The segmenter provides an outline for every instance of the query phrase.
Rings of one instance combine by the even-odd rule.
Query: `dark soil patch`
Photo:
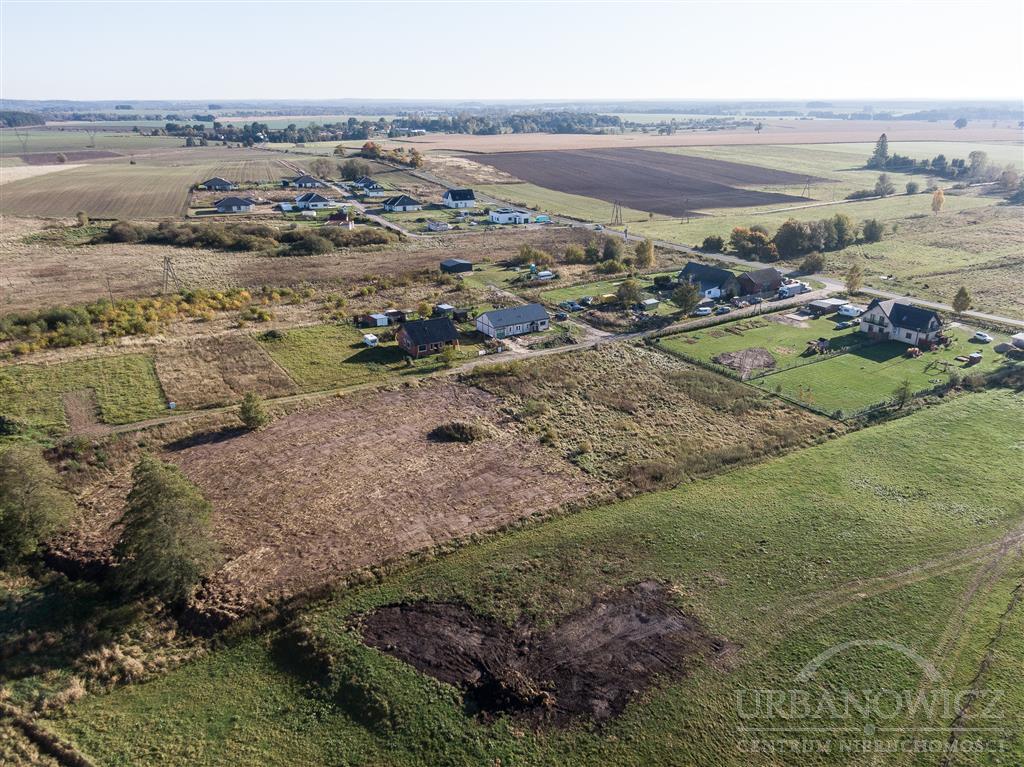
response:
[[[747,207],[807,200],[800,196],[738,188],[744,186],[781,185],[801,186],[808,182],[820,182],[824,179],[750,165],[648,150],[623,148],[615,149],[564,151],[508,152],[473,156],[474,161],[485,163],[528,182],[554,190],[620,203],[631,208],[674,216],[692,215],[695,210],[725,207]]]
[[[713,361],[739,372],[744,380],[756,372],[775,368],[776,364],[774,356],[766,349],[759,347],[755,347],[733,352],[726,352],[714,357]]]
[[[78,151],[52,152],[29,153],[17,155],[28,165],[49,165],[58,163],[58,155],[63,154],[67,162],[71,163],[95,159],[101,159],[124,156],[119,153],[106,150],[82,150]]]
[[[466,606],[448,603],[421,603],[383,607],[362,617],[361,630],[365,643],[399,658],[427,674],[463,689],[467,711],[487,716],[503,713],[514,713],[539,723],[562,725],[581,717],[602,723],[622,713],[628,702],[661,676],[684,676],[695,661],[721,655],[730,646],[724,640],[710,636],[698,620],[671,605],[665,585],[649,580],[600,598],[542,634],[525,624],[509,627],[473,612]]]

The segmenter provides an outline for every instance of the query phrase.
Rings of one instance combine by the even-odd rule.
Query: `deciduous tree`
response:
[[[857,294],[863,286],[864,274],[864,269],[859,263],[855,263],[849,268],[845,277],[845,283],[848,294]]]
[[[64,527],[71,519],[75,508],[73,499],[62,487],[56,473],[43,457],[40,451],[29,446],[15,445],[0,452],[0,566],[8,566],[35,552],[41,542]]]
[[[655,250],[653,241],[649,239],[645,240],[637,244],[635,248],[635,265],[639,268],[644,269],[653,267],[655,263]]]
[[[938,214],[942,209],[944,202],[944,193],[941,188],[937,188],[933,194],[932,198],[931,207],[933,214]]]
[[[682,310],[682,312],[688,314],[694,310],[700,302],[701,294],[698,286],[689,282],[682,282],[674,291],[671,298],[672,302]]]
[[[616,291],[616,295],[620,303],[625,306],[631,306],[640,302],[642,295],[639,283],[635,280],[631,279],[625,279],[618,287]]]
[[[895,186],[892,182],[888,174],[882,172],[879,176],[876,182],[875,189],[876,196],[885,197],[889,196],[895,193]]]
[[[952,302],[952,306],[955,312],[959,314],[970,308],[971,304],[971,298],[965,286],[961,286],[954,297]]]

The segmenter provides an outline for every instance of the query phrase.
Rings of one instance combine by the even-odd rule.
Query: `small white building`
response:
[[[455,209],[462,208],[473,208],[476,204],[475,195],[472,189],[448,189],[444,194],[442,198],[442,204],[446,207]]]
[[[253,211],[256,205],[255,201],[247,198],[233,197],[227,197],[215,202],[214,206],[218,213],[248,213]]]
[[[531,222],[532,218],[530,212],[509,208],[500,208],[490,212],[489,218],[492,223],[501,224],[526,224]]]
[[[501,339],[513,336],[546,330],[549,326],[549,315],[541,304],[526,304],[526,305],[486,312],[476,317],[476,329],[483,334],[492,338]]]
[[[535,274],[535,279],[543,281],[548,281],[553,279],[555,275],[552,271],[548,270],[541,270]]]
[[[384,327],[390,325],[390,320],[388,316],[382,313],[372,313],[365,316],[364,324],[369,326]]]

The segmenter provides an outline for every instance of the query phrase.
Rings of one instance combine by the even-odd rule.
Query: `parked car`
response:
[[[733,310],[727,306],[718,306],[714,311],[714,315],[723,315],[731,312]]]
[[[594,226],[594,230],[597,231],[602,231],[604,227],[603,226],[599,224],[595,224]]]
[[[972,338],[974,341],[982,343],[989,343],[993,341],[993,337],[990,335],[982,331],[977,331]]]
[[[590,306],[594,301],[594,297],[590,296],[583,296],[578,300],[578,304],[582,306]]]
[[[582,310],[584,307],[580,304],[574,301],[569,303],[567,307],[569,311],[577,312]]]
[[[691,316],[697,317],[701,317],[711,315],[712,309],[709,307],[703,306],[705,307],[699,307],[692,312],[691,311]]]
[[[846,329],[852,327],[858,323],[851,321],[840,321],[835,324],[834,327],[835,330],[841,330]]]
[[[564,312],[559,312],[555,314],[555,319],[558,320],[563,321],[568,319],[568,314]]]
[[[750,304],[754,304],[755,305],[759,304],[763,302],[763,298],[761,297],[755,296],[748,299]]]

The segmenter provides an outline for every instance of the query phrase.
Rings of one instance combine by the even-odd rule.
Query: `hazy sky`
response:
[[[1024,98],[1024,0],[972,0],[731,2],[536,2],[489,0],[339,2],[205,1],[63,2],[0,0],[0,96],[17,99],[494,98],[582,99],[735,98]]]

